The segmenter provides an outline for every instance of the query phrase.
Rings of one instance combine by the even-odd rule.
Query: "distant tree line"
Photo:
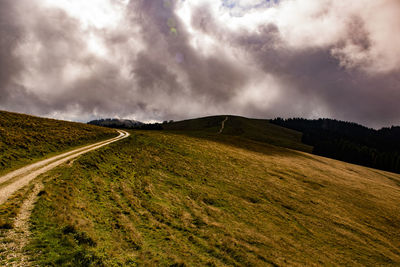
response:
[[[148,130],[162,130],[164,129],[163,125],[168,124],[170,124],[174,122],[173,120],[168,120],[170,121],[163,121],[163,123],[145,123],[141,125],[139,125],[133,128],[133,129]]]
[[[143,124],[139,126],[134,127],[133,129],[146,130],[163,130],[162,124],[158,123],[146,123],[144,124]]]
[[[330,119],[309,120],[300,118],[287,119],[278,118],[270,121],[273,123],[288,128],[299,131],[303,133],[302,142],[314,147],[313,152],[315,154],[365,166],[400,173],[400,127],[383,128],[379,130],[371,129],[355,123],[339,121]]]
[[[112,128],[123,129],[129,129],[150,130],[163,130],[163,125],[170,124],[174,122],[173,120],[165,121],[162,123],[144,123],[139,121],[122,119],[112,119],[108,118],[110,119],[103,119],[95,120],[88,122],[88,124],[106,127]]]

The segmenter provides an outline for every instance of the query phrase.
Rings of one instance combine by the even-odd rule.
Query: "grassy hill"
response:
[[[251,140],[261,142],[293,149],[308,152],[312,152],[312,147],[301,143],[302,133],[273,124],[269,123],[269,120],[256,119],[252,119],[236,116],[213,116],[211,117],[199,118],[164,124],[163,125],[164,130],[172,131],[172,132],[216,140],[223,141],[231,141],[230,137],[227,139],[223,136],[235,136],[241,139]],[[224,128],[220,135],[221,124],[225,119]]]
[[[171,124],[169,129],[181,133],[133,131],[129,138],[81,157],[72,164],[54,170],[44,177],[45,184],[32,215],[31,240],[27,250],[38,265],[100,266],[135,265],[164,266],[300,266],[309,265],[332,266],[400,266],[400,176],[394,174],[345,163],[267,144],[268,139],[275,145],[279,138],[294,143],[299,137],[296,132],[269,128],[262,122],[239,134],[229,122],[238,119],[244,126],[247,120],[230,117],[227,122],[227,132],[221,135],[216,134],[222,117],[209,118]],[[182,134],[189,124],[192,130],[189,134]]]
[[[0,111],[0,175],[33,162],[37,160],[72,148],[112,137],[116,135],[115,130],[78,123],[49,119],[14,113],[4,111]]]

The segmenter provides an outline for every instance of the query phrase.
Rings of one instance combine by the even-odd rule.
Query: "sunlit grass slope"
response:
[[[73,147],[86,144],[111,137],[116,135],[115,130],[78,123],[49,119],[42,118],[21,114],[0,111],[0,175],[17,168],[57,152],[63,151]]]
[[[210,138],[219,138],[220,141],[224,141],[225,137],[216,137],[221,129],[221,123],[227,118],[221,135],[235,136],[261,142],[307,152],[312,152],[312,147],[301,143],[302,133],[273,124],[269,123],[269,120],[256,119],[252,119],[236,116],[214,116],[203,118],[193,119],[165,124],[163,124],[163,129],[179,133],[189,134],[193,136],[198,136]]]
[[[55,170],[45,178],[45,185],[32,216],[32,240],[27,250],[40,265],[83,265],[106,266],[120,265],[177,266],[301,266],[308,265],[331,266],[400,266],[400,176],[252,141],[241,146],[240,139],[226,135],[226,143],[165,132],[132,132],[132,137],[83,156],[72,164]],[[249,150],[249,146],[259,148]]]

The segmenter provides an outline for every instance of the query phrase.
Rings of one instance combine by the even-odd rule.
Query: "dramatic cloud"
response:
[[[149,120],[179,119],[215,114],[234,114],[264,118],[280,116],[329,117],[359,122],[375,127],[400,123],[400,42],[400,3],[396,0],[360,0],[348,1],[326,0],[220,0],[86,0],[32,0],[28,1],[2,0],[0,4],[0,109],[50,116],[57,118],[85,121],[97,117],[119,117]]]

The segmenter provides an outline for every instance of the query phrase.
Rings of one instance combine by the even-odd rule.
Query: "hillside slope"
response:
[[[42,118],[22,114],[0,111],[0,175],[22,166],[26,165],[44,157],[70,149],[70,148],[106,139],[117,135],[114,130],[85,124]]]
[[[110,266],[114,265],[193,266],[301,266],[308,265],[331,266],[398,266],[400,262],[400,205],[400,176],[253,141],[242,143],[236,136],[224,135],[224,142],[172,133],[135,131],[125,140],[84,156],[73,163],[53,171],[45,177],[45,184],[33,213],[31,242],[26,250],[39,265],[83,265]]]
[[[273,124],[269,123],[269,120],[256,119],[252,119],[236,116],[213,116],[203,118],[193,119],[163,124],[163,129],[174,132],[184,134],[188,134],[193,136],[204,137],[224,141],[225,137],[218,137],[218,135],[226,136],[225,135],[241,137],[247,139],[293,149],[308,152],[312,152],[312,147],[301,142],[302,137],[302,133]],[[221,133],[220,132],[223,121],[224,123],[224,127]]]

